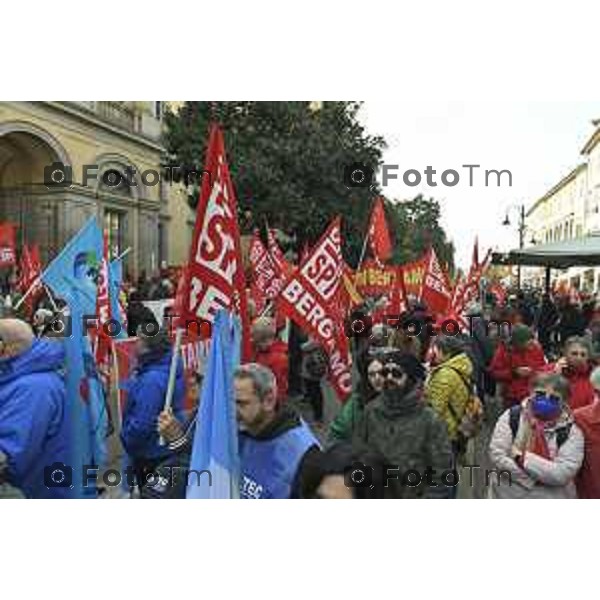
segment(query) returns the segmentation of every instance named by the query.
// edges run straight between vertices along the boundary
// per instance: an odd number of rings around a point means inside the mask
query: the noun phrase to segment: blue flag
[[[119,259],[115,259],[109,263],[108,267],[109,273],[109,297],[111,313],[111,318],[116,321],[118,321],[121,326],[119,334],[114,336],[117,339],[127,338],[127,331],[124,325],[121,321],[121,315],[119,302],[119,298],[123,277],[123,272],[122,261]]]
[[[222,499],[239,498],[239,484],[240,470],[233,379],[234,369],[239,363],[241,332],[239,320],[232,317],[224,309],[217,313],[214,323],[209,355],[200,397],[200,408],[198,413],[189,473],[186,499]],[[208,471],[209,475],[201,471]]]
[[[66,413],[71,420],[71,437],[69,441],[71,458],[70,466],[73,470],[73,498],[95,497],[96,493],[93,479],[86,486],[83,477],[83,465],[102,465],[106,458],[106,444],[105,439],[108,423],[103,391],[98,377],[89,339],[83,329],[83,315],[94,315],[96,308],[97,282],[103,251],[102,234],[95,217],[90,219],[46,269],[41,280],[50,287],[55,294],[67,302],[70,312],[70,332],[66,332],[64,340],[66,353]]]

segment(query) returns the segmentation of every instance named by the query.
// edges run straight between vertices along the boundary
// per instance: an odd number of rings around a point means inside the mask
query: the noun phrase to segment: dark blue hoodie
[[[168,352],[157,358],[151,357],[143,357],[135,375],[122,386],[127,392],[127,399],[124,411],[121,438],[124,447],[129,456],[134,459],[158,459],[168,456],[170,452],[167,446],[160,446],[157,428],[158,417],[163,408],[168,385],[170,366],[172,353]],[[180,422],[185,422],[183,412],[185,393],[185,386],[183,365],[180,358],[177,367],[176,378],[172,404],[173,413]]]
[[[45,340],[36,340],[30,348],[22,354],[12,358],[0,359],[0,450],[8,457],[8,477],[11,484],[21,489],[27,498],[53,498],[68,497],[70,490],[66,488],[47,488],[44,484],[44,468],[56,462],[69,463],[68,419],[64,415],[66,391],[63,378],[59,370],[63,368],[65,355],[62,343]]]

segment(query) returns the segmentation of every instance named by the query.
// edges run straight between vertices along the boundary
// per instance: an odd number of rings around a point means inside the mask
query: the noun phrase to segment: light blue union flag
[[[230,315],[227,311],[221,310],[217,314],[214,322],[211,343],[204,380],[200,394],[200,408],[198,413],[188,477],[186,499],[224,499],[239,498],[239,481],[240,473],[238,443],[233,381],[234,371],[240,360],[241,326],[238,318]],[[203,474],[199,474],[203,471],[208,471],[211,475]]]
[[[89,339],[83,329],[83,315],[94,315],[96,308],[97,282],[103,251],[102,234],[95,217],[89,220],[48,266],[42,276],[42,281],[51,288],[56,295],[66,301],[69,307],[71,331],[65,333],[64,340],[66,355],[66,414],[71,422],[69,443],[70,449],[70,466],[73,470],[73,498],[96,497],[96,491],[92,480],[86,488],[83,484],[83,465],[102,465],[106,458],[106,444],[105,439],[108,423],[102,387],[98,377]]]

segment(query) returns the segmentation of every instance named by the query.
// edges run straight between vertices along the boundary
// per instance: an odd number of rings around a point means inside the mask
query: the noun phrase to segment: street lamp
[[[525,221],[525,208],[524,204],[518,205],[510,205],[507,209],[504,220],[502,224],[504,226],[510,226],[511,222],[509,218],[509,214],[511,210],[517,209],[519,216],[518,226],[519,240],[519,249],[523,249],[524,245],[524,237],[526,228]],[[517,265],[517,288],[521,289],[521,265]]]

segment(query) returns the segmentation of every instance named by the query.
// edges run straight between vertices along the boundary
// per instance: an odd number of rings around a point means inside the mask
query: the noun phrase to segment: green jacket
[[[342,407],[337,416],[330,425],[328,437],[330,441],[351,441],[356,427],[364,411],[364,405],[358,393],[354,392]]]
[[[362,417],[356,427],[353,441],[353,445],[367,452],[372,452],[383,458],[388,466],[387,482],[389,495],[395,498],[449,498],[452,490],[443,483],[442,475],[453,468],[453,456],[445,425],[423,401],[421,389],[415,388],[398,402],[391,403],[383,393],[378,396],[365,407]],[[420,476],[420,484],[416,486],[409,473],[416,471]],[[428,476],[432,486],[427,480]]]

